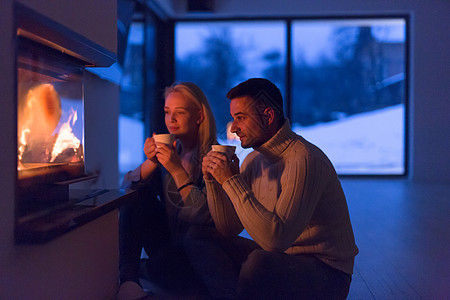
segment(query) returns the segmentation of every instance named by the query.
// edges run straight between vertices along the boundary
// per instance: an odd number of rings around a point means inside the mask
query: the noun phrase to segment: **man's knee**
[[[273,285],[273,279],[270,274],[274,271],[272,266],[271,253],[264,250],[256,249],[249,254],[247,260],[242,265],[239,276],[238,293],[242,299],[252,299],[257,298],[266,299],[267,294],[265,293],[270,292],[269,287]]]
[[[253,277],[257,275],[262,272],[267,271],[270,264],[270,252],[260,249],[256,249],[249,254],[247,260],[243,263],[241,272],[248,275],[249,276]]]
[[[272,270],[271,261],[270,256],[271,258],[270,252],[263,250],[258,249],[253,251],[249,254],[247,259],[242,265],[240,273],[240,280],[243,285],[264,285],[264,283],[268,278],[268,274],[270,274]]]

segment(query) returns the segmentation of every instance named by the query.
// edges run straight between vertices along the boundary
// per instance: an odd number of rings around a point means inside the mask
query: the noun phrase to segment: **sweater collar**
[[[273,136],[266,142],[260,146],[253,149],[257,151],[264,155],[268,160],[274,160],[280,156],[286,149],[291,142],[295,137],[296,133],[291,130],[290,123],[289,119],[285,119],[285,121],[283,125],[274,136]]]

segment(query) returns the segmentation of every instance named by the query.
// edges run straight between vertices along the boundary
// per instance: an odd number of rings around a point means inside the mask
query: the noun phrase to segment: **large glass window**
[[[339,174],[404,174],[405,98],[405,19],[359,19],[357,20],[320,20],[296,21],[292,23],[292,65],[293,83],[292,87],[291,118],[293,129],[307,139],[319,146],[329,157]]]
[[[220,142],[238,145],[237,152],[241,160],[251,151],[240,148],[239,143],[226,129],[231,119],[229,115],[229,103],[226,99],[226,94],[231,87],[251,77],[264,77],[274,82],[280,89],[285,99],[286,112],[291,121],[293,130],[320,147],[330,158],[339,174],[361,175],[366,174],[400,175],[405,173],[405,49],[406,23],[404,18],[367,18],[363,19],[316,20],[224,21],[192,21],[176,23],[175,36],[176,80],[193,81],[202,88],[212,105],[216,120]],[[287,60],[287,50],[291,50],[291,58]],[[287,38],[288,26],[292,34]],[[289,43],[292,49],[286,49]]]

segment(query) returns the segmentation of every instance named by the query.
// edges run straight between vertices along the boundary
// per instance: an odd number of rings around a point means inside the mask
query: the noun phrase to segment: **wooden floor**
[[[346,195],[355,237],[359,252],[356,258],[353,278],[348,299],[361,299],[365,300],[376,299],[382,300],[387,299],[450,299],[450,185],[422,184],[413,184],[403,180],[396,179],[384,180],[354,179],[340,179]],[[149,283],[145,283],[146,288],[160,295],[164,295],[164,291],[160,291]]]
[[[356,258],[353,279],[348,299],[450,299],[450,185],[424,184],[413,184],[403,180],[342,179],[342,184],[347,197],[351,219],[357,244],[360,251]]]

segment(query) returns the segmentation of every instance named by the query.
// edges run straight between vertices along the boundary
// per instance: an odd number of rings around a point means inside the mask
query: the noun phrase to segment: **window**
[[[144,23],[140,22],[133,22],[130,27],[125,55],[121,80],[119,128],[119,161],[120,183],[126,172],[134,169],[142,163],[143,157],[144,133],[143,110],[143,92],[144,88],[143,71]]]
[[[357,20],[318,20],[296,21],[292,22],[292,65],[293,83],[292,87],[291,118],[293,130],[318,146],[329,156],[339,174],[369,174],[398,175],[404,173],[405,99],[405,19],[359,19]]]
[[[227,91],[240,82],[252,77],[266,77],[281,89],[285,102],[286,112],[295,131],[320,147],[329,157],[340,175],[400,175],[405,173],[405,134],[406,22],[405,18],[381,18],[343,19],[296,19],[229,21],[179,21],[175,26],[176,80],[193,81],[202,88],[212,105],[216,120],[220,142],[238,145],[237,152],[241,160],[251,151],[240,148],[239,143],[227,133],[227,124],[231,119],[229,115],[229,103],[226,99]],[[291,57],[286,56],[290,49]]]

